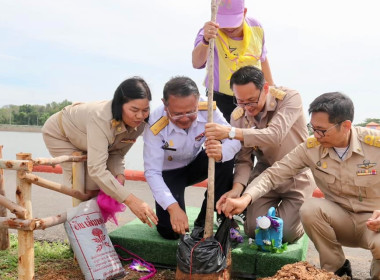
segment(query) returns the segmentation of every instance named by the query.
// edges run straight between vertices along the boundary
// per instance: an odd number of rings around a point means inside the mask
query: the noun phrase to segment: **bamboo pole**
[[[3,169],[7,169],[20,170],[27,171],[31,172],[33,167],[33,162],[29,160],[0,160],[0,168]]]
[[[9,248],[10,246],[9,233],[8,229],[0,229],[0,250],[5,250]],[[4,173],[2,168],[0,168],[0,198],[4,196],[5,196],[4,179]],[[7,208],[2,205],[0,200],[0,218],[3,217],[7,217]],[[2,159],[2,150],[3,146],[1,144],[0,146],[0,159]]]
[[[213,236],[213,228],[214,206],[214,190],[215,168],[215,159],[210,157],[209,156],[208,173],[207,204],[206,213],[204,234],[204,238],[208,238]],[[207,75],[209,83],[208,84],[208,123],[213,123],[213,103],[214,81],[214,53],[215,39],[211,38],[209,45],[209,53],[207,61]],[[216,22],[216,16],[218,8],[219,1],[215,0],[211,0],[211,21]]]
[[[34,279],[34,240],[33,231],[18,230],[18,280],[30,280]],[[20,173],[24,171],[17,171],[17,176],[16,180],[17,184],[16,196],[17,202],[20,206],[24,207],[28,212],[26,216],[27,219],[32,219],[31,187],[31,183],[27,182],[26,180],[20,179]],[[15,156],[17,160],[31,160],[31,154],[27,153],[19,153]]]
[[[13,218],[0,217],[0,228],[4,229],[8,229],[8,228],[27,231],[39,230],[39,229],[43,230],[50,227],[63,223],[67,220],[67,214],[66,212],[55,216],[48,217],[40,219],[31,219],[25,220],[21,219]]]
[[[65,156],[61,156],[53,158],[38,158],[34,160],[33,161],[34,166],[37,165],[45,165],[54,166],[61,163],[66,162],[80,162],[85,161],[87,157],[86,155],[78,156],[73,156],[63,155]]]
[[[31,173],[28,173],[24,172],[20,174],[21,178],[33,184],[64,194],[71,196],[79,200],[83,201],[87,200],[91,198],[91,196],[92,195],[83,193],[76,189],[71,188],[55,182],[45,179]]]
[[[27,219],[28,213],[28,211],[23,207],[6,198],[5,196],[1,195],[0,196],[0,206],[2,206],[8,209],[11,213],[15,214],[18,218],[23,219]],[[7,216],[3,216],[1,217],[5,217]]]
[[[73,162],[72,165],[72,170],[73,180],[72,189],[80,192],[85,193],[85,167],[84,162]],[[73,207],[77,206],[82,200],[75,198],[72,199]],[[73,152],[72,156],[82,156],[82,152],[78,151],[77,152]]]

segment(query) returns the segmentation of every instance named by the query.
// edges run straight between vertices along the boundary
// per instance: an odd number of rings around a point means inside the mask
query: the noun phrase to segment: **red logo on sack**
[[[95,228],[92,230],[92,234],[96,237],[91,239],[98,244],[96,252],[98,252],[102,250],[103,246],[111,247],[111,245],[106,241],[106,236],[100,228]]]

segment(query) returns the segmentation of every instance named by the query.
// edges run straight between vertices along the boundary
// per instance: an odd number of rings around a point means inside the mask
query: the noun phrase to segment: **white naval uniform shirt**
[[[145,176],[155,199],[160,206],[165,210],[170,205],[177,202],[171,193],[164,181],[162,175],[162,171],[170,170],[180,168],[186,166],[194,160],[198,154],[202,150],[202,146],[206,139],[203,135],[207,121],[207,110],[203,111],[198,111],[197,118],[192,124],[186,133],[186,131],[178,127],[171,122],[165,127],[155,136],[149,127],[163,116],[167,116],[163,104],[150,114],[149,123],[146,127],[143,135],[144,141],[144,164]],[[236,140],[224,139],[222,145],[222,162],[231,160],[241,147],[240,141]],[[213,118],[213,122],[229,126],[219,109],[214,110]],[[165,144],[171,149],[176,150],[162,149]]]

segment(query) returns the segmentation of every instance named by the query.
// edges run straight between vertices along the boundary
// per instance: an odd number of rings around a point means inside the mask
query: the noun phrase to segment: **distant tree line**
[[[366,118],[363,123],[355,124],[356,126],[360,126],[365,127],[368,123],[373,122],[378,123],[376,124],[380,124],[380,119],[376,118]]]
[[[65,100],[59,103],[53,102],[45,105],[35,105],[25,104],[20,106],[14,105],[7,105],[0,108],[0,124],[23,125],[33,125],[42,126],[49,117],[55,113],[59,111],[66,106],[72,104],[72,101]]]

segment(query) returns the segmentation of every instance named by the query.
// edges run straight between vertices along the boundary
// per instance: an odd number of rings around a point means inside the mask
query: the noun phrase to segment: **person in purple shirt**
[[[270,86],[274,85],[270,68],[266,53],[264,30],[258,21],[252,18],[246,17],[247,9],[245,7],[244,0],[222,0],[219,6],[217,15],[216,22],[209,21],[205,23],[203,28],[199,31],[195,40],[194,48],[192,54],[192,63],[194,68],[200,69],[205,67],[208,57],[210,39],[215,38],[214,59],[214,100],[228,122],[230,121],[230,116],[235,107],[233,100],[233,93],[229,86],[231,74],[243,66],[251,65],[255,66],[262,70],[266,81]],[[208,87],[208,78],[206,75],[205,84]]]

